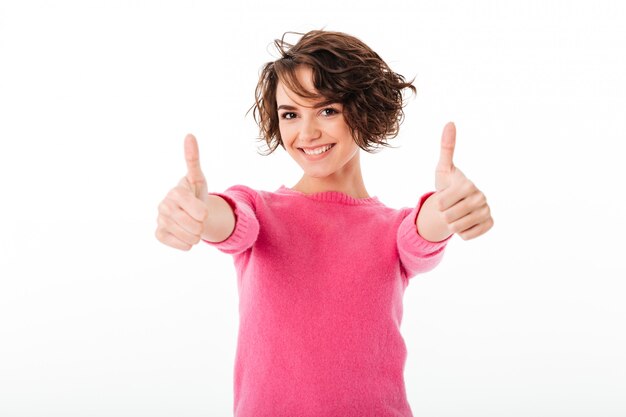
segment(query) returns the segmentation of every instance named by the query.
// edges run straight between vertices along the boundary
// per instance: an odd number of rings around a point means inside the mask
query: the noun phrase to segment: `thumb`
[[[441,141],[441,146],[440,157],[437,168],[437,171],[453,171],[454,166],[453,161],[453,156],[455,147],[456,139],[456,128],[454,122],[448,122],[444,128]]]
[[[205,177],[201,169],[199,155],[199,150],[196,138],[192,134],[188,134],[185,138],[184,146],[187,169],[187,173],[186,178],[196,196],[204,201],[204,197],[206,197],[207,191],[207,186]]]

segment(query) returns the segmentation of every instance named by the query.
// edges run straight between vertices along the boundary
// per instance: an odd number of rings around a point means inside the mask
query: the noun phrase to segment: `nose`
[[[319,138],[321,135],[321,131],[315,119],[307,118],[303,118],[302,121],[300,131],[300,139],[303,141],[310,141]]]

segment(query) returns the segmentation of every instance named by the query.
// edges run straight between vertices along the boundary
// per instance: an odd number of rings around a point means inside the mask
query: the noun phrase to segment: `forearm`
[[[235,227],[236,218],[232,208],[228,202],[221,197],[214,195],[209,195],[209,199],[207,203],[208,207],[208,218],[205,223],[205,227],[201,237],[205,240],[212,242],[221,242],[227,239],[232,233]]]
[[[449,237],[452,233],[449,231],[448,226],[443,217],[441,212],[436,208],[434,194],[432,194],[429,198],[425,200],[419,211],[416,222],[417,233],[426,240],[432,242],[439,242],[444,240]]]

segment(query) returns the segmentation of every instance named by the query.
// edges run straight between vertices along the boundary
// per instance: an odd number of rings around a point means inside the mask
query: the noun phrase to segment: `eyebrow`
[[[286,110],[297,110],[297,107],[296,107],[289,105],[279,105],[277,108],[277,110],[285,109]],[[323,107],[327,107],[331,106],[336,103],[325,104],[321,103],[314,106],[312,107],[316,109]]]

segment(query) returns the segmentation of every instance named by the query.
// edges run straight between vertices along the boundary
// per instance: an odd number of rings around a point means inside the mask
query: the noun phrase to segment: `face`
[[[353,171],[353,165],[359,161],[357,157],[359,148],[354,141],[344,117],[342,103],[337,103],[321,107],[317,106],[317,102],[302,98],[286,87],[283,83],[279,82],[277,86],[276,97],[280,132],[285,149],[289,154],[302,168],[305,176],[337,180]],[[314,91],[312,79],[312,71],[309,67],[300,66],[296,73],[301,85],[309,91]]]

